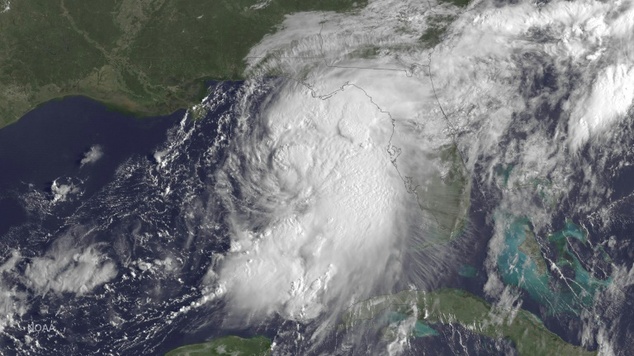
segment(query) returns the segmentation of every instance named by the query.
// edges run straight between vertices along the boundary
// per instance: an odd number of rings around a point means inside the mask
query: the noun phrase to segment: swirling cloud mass
[[[632,223],[627,190],[614,184],[634,162],[631,115],[634,96],[634,1],[473,1],[464,7],[436,1],[375,0],[350,12],[307,12],[288,15],[281,26],[263,38],[247,55],[246,82],[213,85],[209,96],[187,114],[153,153],[124,158],[110,180],[97,190],[89,178],[58,177],[43,191],[31,187],[20,199],[33,223],[12,229],[7,235],[0,268],[0,337],[35,354],[50,352],[49,345],[17,337],[33,313],[50,317],[49,305],[60,310],[59,323],[75,329],[67,350],[82,342],[104,354],[154,354],[172,334],[199,333],[213,327],[214,335],[237,330],[274,335],[274,354],[399,354],[411,347],[409,338],[429,311],[412,304],[398,330],[360,330],[348,311],[368,312],[396,293],[427,293],[455,284],[464,264],[479,259],[478,292],[506,314],[492,316],[501,323],[525,311],[521,302],[532,298],[525,275],[513,286],[508,276],[529,264],[509,257],[509,235],[533,241],[516,248],[534,260],[545,302],[534,308],[544,319],[556,314],[547,308],[582,309],[575,318],[548,320],[561,337],[608,354],[633,346],[628,321],[618,321],[619,313],[627,313],[627,287],[634,283],[632,263],[620,263],[617,256],[631,252],[630,241],[609,229]],[[85,176],[115,158],[118,149],[102,143],[82,148],[74,167]],[[584,227],[550,245],[545,241],[573,221]],[[551,293],[555,289],[575,294],[569,303]],[[591,262],[599,254],[615,258],[603,264]],[[510,342],[496,340],[498,351],[511,350]],[[556,254],[567,254],[569,265],[561,267]],[[275,2],[262,1],[254,9],[275,6]],[[588,227],[603,234],[583,236]]]
[[[257,318],[276,313],[293,320],[306,321],[325,315],[330,317],[367,296],[407,288],[428,290],[436,285],[454,256],[464,253],[457,244],[437,243],[447,220],[459,221],[472,185],[452,189],[450,164],[443,152],[455,146],[464,174],[480,184],[493,184],[495,166],[512,163],[522,175],[509,178],[525,182],[536,177],[550,177],[555,188],[565,195],[577,188],[566,178],[577,168],[580,150],[601,146],[612,140],[614,129],[626,120],[634,98],[633,61],[634,8],[629,1],[609,2],[590,1],[502,4],[486,1],[472,3],[464,12],[450,5],[376,0],[354,14],[302,13],[288,16],[280,30],[268,36],[249,53],[249,74],[256,78],[274,73],[286,78],[260,114],[247,118],[243,137],[235,143],[234,153],[221,172],[220,191],[229,207],[232,230],[231,252],[223,259],[217,278],[234,309]],[[535,216],[538,228],[550,224],[553,212],[535,205],[520,194],[505,194],[499,205],[514,214]],[[587,199],[576,207],[581,210],[594,210],[592,202],[610,195],[595,171],[585,174]],[[447,22],[443,41],[434,47],[423,44],[420,38],[440,18]],[[449,197],[459,202],[452,206],[434,209]],[[416,250],[421,244],[433,247]]]

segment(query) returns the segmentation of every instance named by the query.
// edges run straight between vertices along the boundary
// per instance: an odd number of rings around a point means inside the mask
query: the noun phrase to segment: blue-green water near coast
[[[578,314],[585,308],[591,308],[595,294],[610,284],[610,279],[602,280],[593,276],[583,265],[571,250],[567,239],[576,239],[582,243],[587,243],[587,235],[581,228],[570,221],[566,221],[564,228],[551,234],[546,237],[546,242],[556,247],[555,260],[544,257],[541,251],[535,251],[530,255],[521,248],[523,244],[528,243],[527,239],[535,239],[530,220],[524,217],[509,217],[510,222],[504,233],[504,247],[497,259],[498,268],[505,284],[516,286],[527,292],[532,299],[548,309],[552,314],[567,313]],[[538,262],[547,266],[547,270],[539,269]],[[563,269],[571,270],[572,275],[564,274]]]

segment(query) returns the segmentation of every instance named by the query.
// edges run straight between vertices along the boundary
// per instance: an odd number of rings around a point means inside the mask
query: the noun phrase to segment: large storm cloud
[[[433,241],[439,221],[430,206],[438,203],[436,193],[447,181],[448,169],[439,152],[455,144],[467,175],[473,174],[478,157],[491,157],[483,168],[490,173],[473,179],[489,184],[495,165],[513,161],[526,176],[511,179],[527,179],[531,176],[552,176],[558,189],[569,190],[563,185],[581,147],[598,142],[625,117],[633,101],[631,42],[634,20],[631,2],[608,3],[591,1],[536,3],[524,2],[499,8],[490,2],[477,2],[448,25],[445,41],[432,49],[421,45],[419,38],[438,14],[453,18],[452,7],[429,8],[427,3],[375,1],[354,15],[302,13],[288,16],[281,30],[267,37],[249,53],[250,73],[255,76],[281,72],[287,83],[272,96],[264,112],[250,120],[250,128],[234,147],[235,153],[220,173],[225,182],[219,188],[232,210],[232,250],[222,262],[217,281],[226,289],[231,305],[242,312],[262,316],[277,312],[290,319],[304,320],[335,312],[378,289],[388,290],[400,284],[424,290],[432,285],[453,247],[435,245],[433,251],[411,255],[411,245]],[[502,204],[510,210],[547,219],[519,195]],[[529,135],[500,151],[501,141],[509,130],[524,130]],[[543,123],[543,106],[560,108],[562,120],[552,125]],[[591,172],[586,178],[593,194],[604,194]],[[378,48],[373,56],[354,55],[370,45]],[[417,270],[406,264],[413,259]]]

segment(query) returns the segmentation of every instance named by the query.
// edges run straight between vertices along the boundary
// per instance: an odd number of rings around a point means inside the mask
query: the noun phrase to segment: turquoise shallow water
[[[527,237],[527,232],[531,232],[531,224],[528,218],[511,217],[512,220],[504,234],[505,240],[505,246],[497,261],[499,271],[505,284],[518,287],[526,291],[533,300],[546,307],[552,314],[567,313],[577,314],[583,309],[591,307],[596,293],[606,287],[611,281],[598,279],[585,269],[574,253],[571,252],[568,242],[568,238],[578,239],[582,243],[587,243],[587,237],[584,230],[568,220],[563,229],[549,236],[547,240],[557,248],[557,260],[554,262],[558,269],[568,265],[574,272],[574,279],[568,279],[564,280],[559,276],[559,272],[552,269],[551,262],[546,261],[552,273],[540,273],[536,263],[532,257],[521,251],[520,247]]]
[[[511,165],[503,166],[501,165],[496,167],[496,173],[502,177],[503,179],[503,185],[506,187],[508,184],[511,172],[512,172],[514,167],[515,166]]]
[[[417,321],[415,325],[414,330],[413,332],[415,337],[419,337],[436,336],[440,334],[434,329],[430,326],[422,322],[418,321]]]
[[[416,323],[412,332],[414,337],[419,337],[436,336],[440,334],[437,331],[427,324],[418,320]],[[403,313],[395,312],[391,312],[388,316],[389,323],[391,324],[395,323],[399,323],[407,319],[409,316]]]
[[[476,268],[472,266],[467,264],[464,264],[459,268],[458,273],[460,276],[468,278],[472,278],[476,276],[477,274],[477,270]]]

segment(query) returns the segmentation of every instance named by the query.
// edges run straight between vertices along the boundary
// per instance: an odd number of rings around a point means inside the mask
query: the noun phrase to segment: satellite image
[[[521,355],[634,355],[634,11],[632,0],[0,0],[0,355]]]

